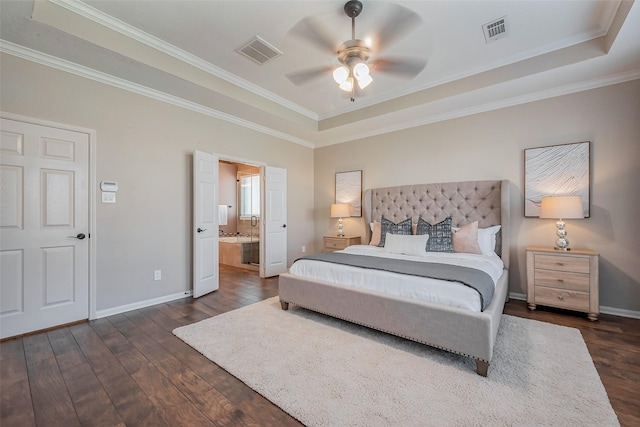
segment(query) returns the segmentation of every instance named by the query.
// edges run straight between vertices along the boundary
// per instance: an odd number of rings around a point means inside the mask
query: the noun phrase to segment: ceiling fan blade
[[[399,77],[410,79],[418,75],[427,65],[427,60],[423,58],[381,58],[369,61],[370,68],[375,71],[383,72],[395,75]]]
[[[390,10],[383,22],[379,27],[380,29],[377,33],[378,40],[377,45],[377,53],[381,52],[400,40],[415,28],[422,24],[422,20],[418,14],[402,6],[395,4],[389,4]]]
[[[301,85],[305,84],[322,77],[329,76],[334,67],[331,66],[325,66],[321,67],[318,67],[287,73],[286,76],[290,81],[296,85]]]
[[[303,19],[299,22],[290,30],[290,34],[310,42],[322,51],[329,54],[334,55],[337,53],[338,48],[341,44],[332,32],[319,20],[310,16]]]

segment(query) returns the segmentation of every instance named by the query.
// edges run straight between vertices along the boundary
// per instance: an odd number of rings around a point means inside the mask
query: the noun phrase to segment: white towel
[[[219,205],[218,210],[219,221],[219,225],[227,225],[228,209],[227,205]]]

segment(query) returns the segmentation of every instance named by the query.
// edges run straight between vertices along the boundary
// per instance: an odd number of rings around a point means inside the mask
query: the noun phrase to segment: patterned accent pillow
[[[452,220],[450,216],[436,224],[432,225],[424,220],[420,217],[417,224],[416,235],[427,234],[430,236],[425,247],[427,252],[454,252],[452,234]]]
[[[407,218],[407,219],[397,224],[389,220],[382,216],[381,223],[381,231],[380,242],[377,247],[384,247],[387,233],[399,235],[412,235],[412,222],[411,218]]]

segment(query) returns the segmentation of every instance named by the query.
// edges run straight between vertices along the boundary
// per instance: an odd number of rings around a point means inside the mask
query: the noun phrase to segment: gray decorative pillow
[[[426,245],[426,252],[454,252],[452,236],[452,221],[451,217],[448,217],[437,224],[432,225],[421,218],[420,217],[417,224],[416,233],[417,235],[428,234],[429,238]]]
[[[397,224],[389,220],[382,216],[381,223],[381,235],[380,242],[377,247],[384,247],[386,235],[387,233],[399,235],[412,235],[412,222],[411,217]]]

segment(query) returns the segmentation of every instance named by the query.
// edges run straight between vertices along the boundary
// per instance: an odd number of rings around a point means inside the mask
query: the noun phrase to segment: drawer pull
[[[558,279],[558,282],[563,283],[564,283],[564,280],[562,279]]]
[[[559,266],[563,266],[566,264],[559,262],[556,264]]]
[[[558,297],[559,300],[564,300],[564,294],[559,294]]]

